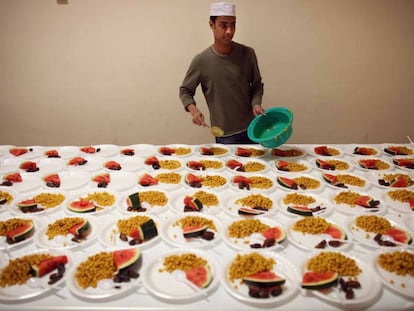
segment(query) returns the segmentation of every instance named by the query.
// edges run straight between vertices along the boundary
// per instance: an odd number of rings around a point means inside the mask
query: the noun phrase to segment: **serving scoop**
[[[224,135],[224,131],[220,127],[207,125],[206,126],[211,129],[210,130],[211,134],[215,137],[222,137]]]

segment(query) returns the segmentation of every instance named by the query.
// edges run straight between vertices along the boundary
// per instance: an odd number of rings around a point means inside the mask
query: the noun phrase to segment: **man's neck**
[[[217,44],[219,43],[214,43],[213,47],[216,52],[223,55],[228,55],[232,52],[233,44],[231,43],[227,45]]]

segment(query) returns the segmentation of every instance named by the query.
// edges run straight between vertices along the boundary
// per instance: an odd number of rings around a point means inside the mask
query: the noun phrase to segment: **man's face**
[[[224,44],[230,44],[233,38],[235,32],[236,26],[236,17],[232,16],[218,16],[215,22],[210,21],[210,28],[212,29],[214,36],[216,42],[220,42]]]

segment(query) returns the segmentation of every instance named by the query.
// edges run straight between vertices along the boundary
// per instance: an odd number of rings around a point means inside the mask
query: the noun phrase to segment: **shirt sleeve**
[[[256,55],[254,50],[252,48],[251,51],[252,66],[251,71],[251,90],[250,88],[251,95],[250,93],[251,102],[252,106],[257,105],[261,105],[264,91],[264,86],[262,82],[262,78],[260,72]]]
[[[200,72],[198,64],[198,58],[196,55],[192,61],[187,71],[184,79],[179,89],[179,97],[185,109],[187,110],[187,106],[193,103],[195,104],[194,96],[197,88],[200,82]]]

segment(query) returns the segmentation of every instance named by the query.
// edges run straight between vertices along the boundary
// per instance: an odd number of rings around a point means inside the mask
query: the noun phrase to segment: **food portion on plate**
[[[223,145],[217,144],[212,144],[214,145],[210,145],[200,146],[197,150],[198,154],[203,156],[218,157],[224,156],[229,154],[229,149]]]
[[[7,189],[1,188],[0,189],[0,212],[5,211],[7,207],[11,205],[16,199],[17,198],[17,194],[13,191]]]
[[[374,266],[379,276],[387,287],[396,292],[410,298],[414,298],[414,285],[412,281],[414,274],[414,252],[407,250],[389,250],[385,252],[376,252],[374,260]]]
[[[265,172],[268,168],[267,163],[263,161],[256,160],[250,159],[249,160],[243,159],[238,160],[234,159],[230,159],[225,162],[226,167],[229,171],[233,173],[235,172],[256,173],[261,173]]]
[[[391,173],[373,173],[369,176],[373,184],[374,184],[383,188],[408,188],[413,186],[414,184],[414,177],[408,174],[402,173],[396,172],[398,173],[393,173],[389,172]]]
[[[160,146],[158,149],[158,153],[165,156],[169,156],[173,155],[179,157],[183,157],[191,155],[193,151],[191,147],[186,145],[168,145],[166,146]]]
[[[119,153],[119,147],[116,145],[106,144],[102,144],[104,145],[90,145],[78,147],[81,154],[84,154],[92,156],[98,155],[102,157],[106,157],[113,156]]]
[[[126,196],[126,197],[121,203],[121,207],[122,211],[127,212],[137,212],[141,213],[143,212],[154,213],[158,213],[166,211],[168,204],[170,200],[166,192],[162,190],[158,189],[153,189],[155,190],[150,190],[134,192]]]
[[[227,202],[225,211],[229,213],[233,216],[239,216],[237,215],[246,216],[252,216],[267,215],[276,213],[276,203],[273,198],[270,197],[259,192],[255,192],[247,195],[240,195],[234,196]]]
[[[339,225],[320,217],[304,217],[292,223],[288,231],[289,237],[292,242],[299,247],[307,250],[324,249],[344,249],[350,245],[346,231]]]
[[[403,228],[403,226],[393,221],[381,216],[375,215],[362,215],[351,218],[348,224],[348,228],[349,230],[356,240],[368,246],[375,247],[406,247],[412,244],[412,237],[409,231]]]
[[[388,145],[384,145],[384,146],[383,150],[386,155],[393,156],[410,156],[414,154],[414,150],[406,145],[390,144]]]
[[[343,151],[336,147],[332,146],[323,145],[320,145],[313,147],[312,151],[315,155],[319,156],[334,157],[339,157],[343,155]]]
[[[126,190],[132,188],[136,185],[136,175],[131,172],[100,172],[91,176],[91,182],[95,184],[99,188],[103,188],[112,189],[116,191],[121,191]]]
[[[164,188],[169,189],[177,188],[181,184],[182,176],[180,173],[172,171],[166,171],[162,170],[164,171],[159,171],[151,173],[143,173],[139,176],[137,181],[138,185],[145,188],[150,187],[156,187],[160,186]]]
[[[213,171],[219,171],[223,169],[224,169],[224,162],[220,160],[216,159],[191,159],[193,160],[188,160],[186,163],[186,167],[191,170],[200,171],[206,171],[204,170]]]
[[[315,164],[316,168],[323,170],[334,171],[348,171],[352,169],[352,167],[347,161],[335,158],[326,158],[320,159],[322,158],[319,158],[315,159]]]
[[[91,172],[96,171],[102,169],[104,163],[106,162],[104,158],[99,156],[75,156],[71,158],[66,162],[67,169],[74,171],[80,171]]]
[[[312,168],[309,162],[302,160],[278,160],[274,162],[274,165],[277,170],[277,171],[282,172],[302,173],[309,172]]]
[[[347,214],[374,213],[384,213],[387,207],[381,201],[374,197],[370,194],[366,193],[361,193],[357,191],[349,190],[344,190],[333,195],[332,200],[337,206],[337,211]]]
[[[370,185],[369,181],[362,177],[354,174],[348,174],[350,173],[342,174],[322,173],[323,180],[333,187],[338,188],[361,189],[367,189]]]
[[[379,158],[362,158],[364,159],[360,159],[355,162],[357,167],[364,170],[376,170],[380,171],[389,170],[392,168],[391,164]]]
[[[208,191],[203,190],[199,190],[192,193],[185,193],[177,198],[174,208],[179,212],[200,212],[212,214],[216,214],[220,212],[222,203],[220,196],[216,193]]]
[[[14,208],[13,208],[15,212],[27,214],[28,213],[32,213],[51,212],[57,210],[66,200],[66,195],[62,192],[53,192],[51,190],[30,194],[20,197]]]
[[[46,188],[58,188],[64,190],[71,190],[85,186],[89,183],[89,174],[85,172],[81,172],[61,171],[62,172],[47,174],[42,177],[42,185]]]
[[[8,247],[12,245],[18,245],[27,240],[33,237],[33,235],[38,228],[35,228],[35,224],[32,219],[28,218],[8,218],[10,219],[0,220],[0,237],[2,237],[0,241],[0,247],[5,246],[3,247]]]
[[[93,214],[106,212],[116,205],[117,201],[117,194],[113,192],[104,190],[100,191],[96,190],[91,190],[93,191],[81,193],[75,196],[68,202],[67,207],[67,211],[73,213],[79,214],[80,213],[86,213]]]
[[[227,185],[227,179],[225,176],[216,174],[197,174],[189,173],[185,175],[185,184],[192,188],[201,188],[214,189],[216,190],[221,189]]]
[[[250,191],[269,191],[275,188],[275,183],[270,178],[265,175],[257,174],[255,175],[236,175],[231,178],[231,183],[232,187],[239,190]]]
[[[38,174],[28,173],[10,172],[4,174],[0,179],[0,186],[8,187],[12,187],[15,191],[23,192],[31,190],[37,188],[40,184],[40,178]]]
[[[400,157],[396,157],[392,159],[393,164],[397,166],[399,168],[410,170],[414,170],[414,157],[403,157],[405,158]]]
[[[281,200],[280,205],[281,211],[285,214],[289,216],[297,216],[327,216],[333,212],[333,207],[328,201],[321,197],[313,194],[289,193],[284,196]]]
[[[87,244],[92,241],[95,235],[96,228],[92,225],[91,221],[85,217],[64,217],[55,220],[49,223],[46,228],[42,228],[36,235],[35,240],[36,244],[41,247],[55,249],[71,248]]]
[[[318,191],[322,190],[323,186],[320,180],[314,177],[309,175],[299,174],[293,174],[288,177],[284,175],[278,175],[276,178],[277,183],[285,189],[293,190],[298,191]]]
[[[291,158],[295,158],[302,157],[306,155],[306,151],[298,147],[292,146],[279,146],[281,147],[273,148],[271,151],[271,155],[274,157]]]
[[[145,168],[153,170],[159,170],[159,169],[172,171],[182,169],[184,166],[180,159],[169,158],[165,159],[164,158],[160,159],[156,156],[151,156],[147,158],[144,161]]]
[[[401,212],[406,213],[414,211],[414,191],[406,189],[395,189],[397,190],[393,190],[387,191],[384,195],[385,199],[391,209],[394,209]]]
[[[281,248],[283,243],[286,239],[286,231],[282,226],[267,218],[263,217],[257,218],[245,218],[233,221],[228,224],[225,235],[226,241],[233,247],[237,249],[258,249],[256,250],[274,249]]]
[[[238,146],[237,148],[236,146],[234,153],[236,156],[248,158],[256,158],[264,156],[266,153],[265,149],[260,148],[256,147],[242,147]]]
[[[355,156],[380,156],[380,150],[373,146],[361,145],[354,145],[356,146],[351,146],[350,151],[349,149],[348,153]]]

